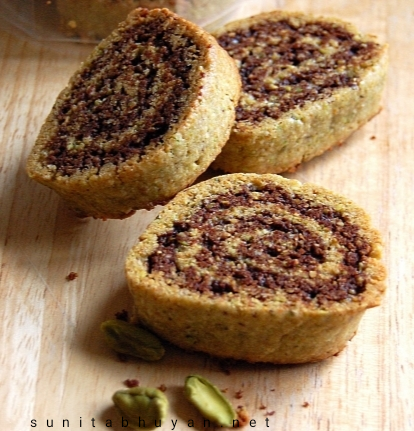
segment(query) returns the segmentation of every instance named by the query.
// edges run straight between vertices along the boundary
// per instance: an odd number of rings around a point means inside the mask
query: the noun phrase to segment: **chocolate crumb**
[[[164,392],[168,389],[167,388],[165,384],[161,384],[157,389],[158,389],[163,392]]]
[[[309,405],[309,402],[305,401],[304,403],[303,401],[302,407],[306,408],[309,407],[310,403]]]
[[[66,277],[66,278],[68,281],[72,281],[76,279],[78,277],[78,273],[74,272],[70,272]]]
[[[243,396],[243,391],[241,390],[237,391],[235,394],[235,398],[237,399],[241,399]]]
[[[243,426],[247,425],[247,424],[249,420],[249,416],[244,406],[238,406],[237,411],[236,411],[239,423],[239,427],[243,427]]]
[[[136,379],[126,379],[124,382],[125,385],[129,388],[138,387],[139,385],[139,381]]]

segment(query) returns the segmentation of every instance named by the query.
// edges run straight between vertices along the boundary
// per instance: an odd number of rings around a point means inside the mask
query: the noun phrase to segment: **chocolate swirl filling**
[[[265,301],[281,294],[287,300],[315,301],[319,306],[330,301],[343,301],[350,300],[365,291],[367,279],[361,269],[372,248],[361,235],[358,227],[350,222],[345,215],[326,205],[318,204],[298,195],[293,195],[278,185],[269,184],[259,189],[255,186],[245,186],[235,194],[225,194],[204,200],[192,216],[183,222],[176,222],[170,231],[158,237],[158,246],[148,258],[148,273],[162,272],[181,288],[194,290],[207,295],[236,295],[242,291],[254,298]]]
[[[179,120],[184,108],[190,99],[196,97],[190,89],[191,83],[196,74],[202,73],[197,66],[201,53],[195,42],[186,34],[184,29],[160,16],[149,15],[140,25],[124,27],[120,32],[120,36],[105,47],[101,51],[91,62],[82,68],[72,82],[70,92],[60,105],[57,115],[57,131],[50,141],[47,148],[46,164],[56,166],[58,172],[63,175],[71,175],[77,172],[92,168],[100,169],[104,165],[109,163],[118,165],[133,156],[141,157],[150,149],[162,145],[163,137]]]
[[[360,72],[371,64],[379,55],[380,45],[370,41],[363,41],[337,24],[319,21],[298,24],[295,19],[276,21],[268,20],[253,24],[250,28],[226,32],[218,38],[218,42],[236,60],[241,74],[244,93],[236,110],[236,120],[258,122],[266,118],[277,119],[291,109],[304,106],[306,102],[311,102],[328,97],[337,89],[343,87],[354,87],[358,85]]]

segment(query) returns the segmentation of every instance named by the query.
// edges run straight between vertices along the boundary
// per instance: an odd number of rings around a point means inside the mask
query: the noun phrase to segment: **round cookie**
[[[228,142],[212,167],[229,172],[277,173],[294,170],[298,165],[345,141],[352,133],[379,112],[386,75],[387,63],[387,46],[378,44],[373,36],[363,35],[352,25],[333,18],[327,18],[292,12],[273,11],[230,23],[214,33],[220,43],[236,61],[242,78],[242,93],[236,112],[236,122]]]
[[[68,85],[58,97],[38,137],[27,163],[29,177],[57,191],[79,215],[100,218],[125,218],[138,209],[150,208],[166,201],[193,182],[210,164],[221,150],[228,138],[235,116],[235,109],[240,91],[240,78],[234,62],[213,37],[199,27],[183,19],[166,9],[136,9],[128,17],[109,37],[100,43],[72,77]]]
[[[315,185],[305,184],[273,174],[231,174],[213,178],[179,193],[162,211],[142,235],[127,257],[126,274],[135,309],[135,320],[169,341],[186,349],[205,352],[218,357],[246,360],[250,362],[299,363],[323,360],[341,351],[353,336],[366,309],[379,305],[385,289],[385,270],[380,260],[382,247],[380,235],[372,228],[365,212],[347,199]]]

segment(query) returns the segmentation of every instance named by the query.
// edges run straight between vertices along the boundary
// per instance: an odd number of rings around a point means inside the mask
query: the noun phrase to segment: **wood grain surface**
[[[141,385],[164,386],[171,405],[163,430],[214,429],[204,427],[202,418],[182,397],[184,377],[191,373],[201,373],[225,390],[234,406],[244,405],[253,421],[245,429],[281,431],[307,430],[338,431],[402,431],[414,429],[414,225],[412,218],[414,207],[414,57],[411,50],[414,45],[414,2],[410,0],[288,0],[254,2],[255,11],[279,8],[336,16],[355,23],[362,31],[375,34],[390,46],[389,76],[381,113],[360,129],[343,145],[300,167],[293,177],[322,185],[353,199],[371,214],[374,225],[382,232],[386,245],[384,260],[388,270],[388,291],[383,305],[366,313],[357,335],[340,355],[320,363],[298,366],[224,364],[200,354],[189,354],[168,345],[166,357],[157,363],[121,362],[106,347],[99,329],[100,323],[123,309],[131,310],[123,269],[126,254],[158,210],[137,213],[125,221],[80,220],[73,216],[52,191],[29,180],[24,169],[26,159],[40,127],[56,97],[80,62],[92,49],[91,45],[34,41],[2,22],[0,32],[0,284],[1,329],[0,336],[0,427],[1,431],[125,429],[112,407],[111,396],[129,378],[138,379]],[[70,282],[65,276],[75,271],[79,276]],[[245,7],[238,12],[244,16],[254,10]]]

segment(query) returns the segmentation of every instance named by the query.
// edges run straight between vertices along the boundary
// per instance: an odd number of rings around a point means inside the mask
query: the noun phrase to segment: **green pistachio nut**
[[[149,361],[156,361],[163,357],[165,351],[160,341],[156,336],[144,329],[136,325],[120,320],[109,320],[101,323],[101,329],[105,335],[106,342],[113,350],[119,353],[129,355]]]
[[[145,429],[149,430],[162,425],[166,417],[168,409],[168,400],[162,391],[154,388],[138,387],[128,389],[120,390],[114,393],[112,399],[117,409],[123,420],[123,424],[134,429]],[[127,420],[128,425],[125,424]]]
[[[190,375],[185,379],[184,393],[187,398],[200,412],[206,419],[210,420],[219,426],[228,427],[232,427],[237,415],[233,407],[228,400],[219,389],[206,379],[198,375]]]

